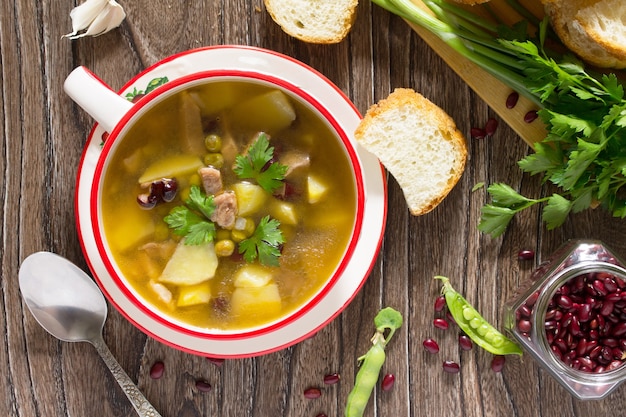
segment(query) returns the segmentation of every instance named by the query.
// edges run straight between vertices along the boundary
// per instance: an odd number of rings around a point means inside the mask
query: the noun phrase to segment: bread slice
[[[422,215],[432,210],[444,199],[459,180],[464,170],[467,156],[466,140],[464,136],[457,128],[453,120],[446,112],[412,89],[397,88],[389,96],[370,107],[355,131],[355,137],[358,143],[375,155],[393,176],[402,189],[410,211],[414,215]]]
[[[565,45],[583,60],[598,67],[609,68],[626,68],[626,1],[622,0],[542,0],[547,14],[555,31]]]
[[[308,43],[325,44],[337,43],[344,39],[351,29],[356,17],[356,8],[359,0],[264,0],[266,9],[272,18],[282,29],[287,34]]]

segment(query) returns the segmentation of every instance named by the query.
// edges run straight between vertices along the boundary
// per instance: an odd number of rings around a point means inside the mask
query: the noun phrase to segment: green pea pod
[[[435,279],[440,279],[443,283],[442,294],[444,295],[448,309],[450,313],[461,330],[469,336],[474,343],[489,352],[495,355],[504,355],[513,354],[522,355],[523,352],[520,346],[500,332],[480,315],[480,313],[459,293],[454,289],[450,283],[448,278],[441,276],[436,276]]]
[[[348,397],[345,412],[345,417],[361,417],[363,413],[373,390],[378,380],[379,375],[386,356],[383,344],[384,342],[377,342],[371,347],[365,356],[355,380],[355,385]]]
[[[385,347],[395,332],[401,325],[403,320],[401,314],[392,308],[388,307],[381,310],[376,316],[374,320],[376,331],[372,339],[373,345],[366,354],[359,358],[362,362],[355,379],[355,384],[348,397],[345,412],[345,417],[361,417],[363,414],[373,390],[378,380],[380,372],[386,356],[385,351]],[[386,330],[390,330],[386,338],[384,334]]]

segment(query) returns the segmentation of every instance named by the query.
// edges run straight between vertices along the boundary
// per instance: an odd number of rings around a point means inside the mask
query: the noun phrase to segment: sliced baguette
[[[555,31],[563,43],[583,60],[598,67],[609,68],[626,68],[626,1],[622,0],[542,0],[547,14]]]
[[[272,18],[282,29],[287,34],[308,43],[325,44],[337,43],[344,39],[351,29],[356,17],[356,8],[359,0],[264,0],[265,7]]]
[[[453,119],[443,110],[412,89],[398,88],[386,98],[371,106],[355,131],[355,138],[362,146],[376,156],[393,176],[402,189],[410,211],[414,215],[422,215],[432,210],[444,199],[459,180],[464,170],[467,156],[466,139],[456,126]]]

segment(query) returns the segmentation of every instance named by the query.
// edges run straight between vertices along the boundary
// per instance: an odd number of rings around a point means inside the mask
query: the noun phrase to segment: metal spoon
[[[160,417],[160,415],[148,401],[115,359],[103,340],[102,331],[107,315],[107,304],[100,290],[91,278],[75,265],[66,259],[50,252],[38,252],[29,256],[23,261],[19,271],[19,284],[22,295],[30,311],[42,327],[58,339],[69,342],[87,341],[91,343],[96,349],[139,415],[146,417]]]

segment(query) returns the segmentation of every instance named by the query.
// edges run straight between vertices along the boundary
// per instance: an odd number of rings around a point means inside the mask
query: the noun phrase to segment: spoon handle
[[[93,340],[91,342],[115,378],[140,417],[162,417],[159,413],[148,401],[128,375],[121,367],[108,348],[101,335]]]

